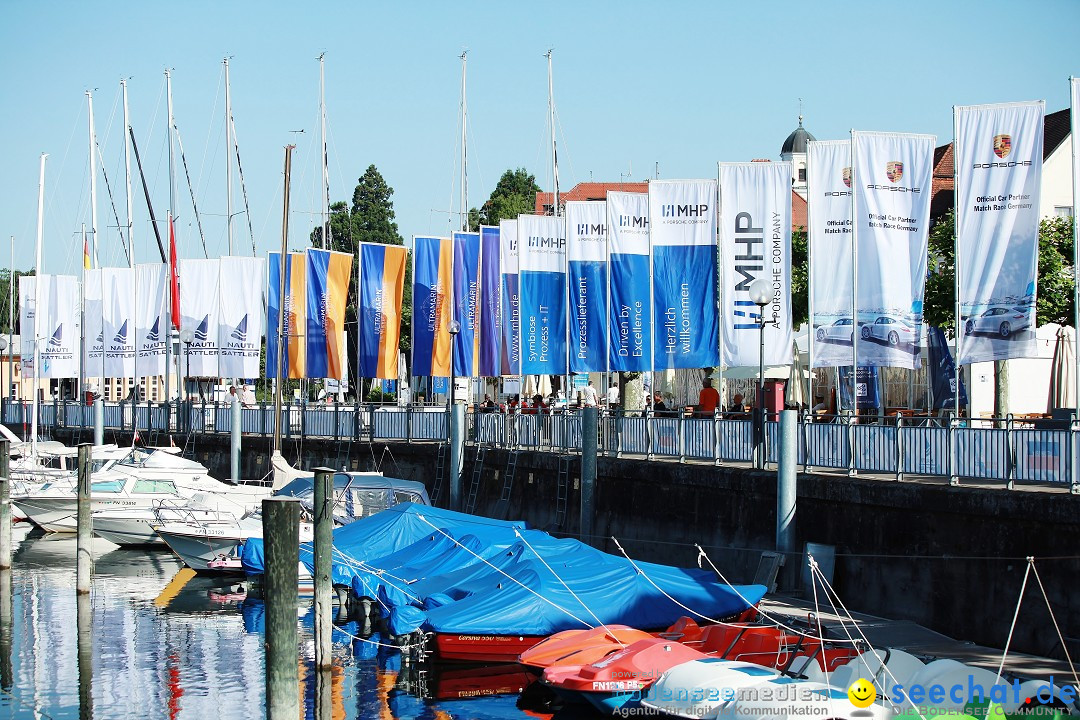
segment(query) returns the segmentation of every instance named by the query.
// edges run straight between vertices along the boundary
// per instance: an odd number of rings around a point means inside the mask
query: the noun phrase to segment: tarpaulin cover
[[[748,606],[731,587],[709,580],[708,573],[637,562],[640,572],[624,558],[607,555],[582,564],[575,562],[587,552],[583,549],[564,554],[558,567],[549,561],[558,578],[539,560],[520,558],[513,569],[506,571],[517,583],[500,574],[493,574],[473,584],[485,585],[453,603],[429,610],[425,628],[440,633],[510,635],[546,635],[587,625],[618,623],[644,629],[664,628],[686,613],[685,606],[710,617],[721,618],[741,612]],[[738,586],[738,592],[751,603],[757,603],[766,592],[764,585]],[[664,590],[658,590],[649,579]]]

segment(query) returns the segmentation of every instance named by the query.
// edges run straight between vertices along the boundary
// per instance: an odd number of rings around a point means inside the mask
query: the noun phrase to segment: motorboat
[[[91,512],[145,510],[163,502],[189,498],[198,493],[213,495],[228,494],[232,500],[241,504],[253,505],[271,492],[264,486],[231,485],[212,478],[202,464],[161,449],[132,447],[119,459],[105,461],[99,470],[91,474]],[[76,528],[77,505],[78,501],[74,478],[65,478],[13,496],[13,504],[30,520],[47,532],[74,532]]]
[[[239,559],[243,543],[249,539],[262,537],[262,519],[258,509],[242,516],[221,512],[200,517],[192,515],[182,518],[170,517],[162,512],[152,524],[159,537],[192,569],[203,572],[241,571]],[[336,525],[343,525],[360,518],[369,516],[398,503],[415,502],[431,505],[423,484],[387,477],[379,473],[335,473],[333,481],[334,503],[333,517]],[[311,543],[315,534],[311,520],[314,507],[314,475],[296,477],[273,495],[299,499],[303,511],[300,527],[300,543]]]

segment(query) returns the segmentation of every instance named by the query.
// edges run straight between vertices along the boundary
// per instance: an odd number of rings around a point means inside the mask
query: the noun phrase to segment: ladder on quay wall
[[[486,453],[486,446],[482,443],[478,443],[474,460],[472,476],[469,491],[465,505],[465,512],[469,514],[475,514],[476,507],[478,502],[478,495],[481,483],[483,466]]]
[[[436,464],[436,476],[431,495],[431,501],[433,505],[438,505],[443,492],[446,476],[446,464],[448,452],[448,443],[440,442],[438,446],[438,450]]]
[[[557,484],[556,509],[554,527],[561,530],[566,519],[569,491],[569,482],[570,466],[574,456],[567,454],[559,455],[559,470]]]
[[[509,451],[503,476],[503,485],[500,497],[496,509],[495,515],[503,519],[508,519],[509,507],[516,470],[519,452],[516,448]]]

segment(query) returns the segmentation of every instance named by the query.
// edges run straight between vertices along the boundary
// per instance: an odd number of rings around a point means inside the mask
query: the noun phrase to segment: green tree
[[[792,232],[791,259],[791,305],[792,327],[797,330],[808,318],[809,275],[808,262],[809,263],[807,233],[805,228],[800,227]]]
[[[1072,264],[1074,240],[1073,239],[1073,218],[1045,218],[1039,223],[1039,242],[1036,317],[1037,326],[1048,323],[1071,324],[1074,316]],[[954,239],[955,217],[952,210],[931,228],[929,236],[928,271],[924,301],[924,316],[928,325],[952,331],[955,312],[955,266]]]
[[[18,289],[19,277],[34,275],[34,270],[22,271],[7,269],[1,269],[0,274],[0,334],[7,335],[10,331],[19,332],[19,324]],[[12,306],[11,282],[14,274],[14,306]],[[10,328],[9,315],[14,322],[14,329]]]
[[[332,203],[327,224],[329,229],[331,249],[353,255],[354,263],[358,262],[358,249],[361,242],[404,246],[404,241],[399,232],[392,200],[393,190],[375,166],[370,164],[354,188],[351,205],[341,202]],[[347,344],[350,376],[355,374],[358,348],[356,343],[357,303],[358,288],[355,281],[350,284],[346,313],[346,327],[350,329]],[[400,349],[408,358],[411,348],[412,284],[411,263],[407,263],[403,294]],[[320,224],[311,231],[310,240],[313,246],[321,247],[325,228]]]
[[[505,171],[488,199],[479,210],[479,222],[485,225],[497,226],[502,219],[514,219],[520,214],[531,214],[535,211],[536,195],[540,190],[533,175],[523,168]]]

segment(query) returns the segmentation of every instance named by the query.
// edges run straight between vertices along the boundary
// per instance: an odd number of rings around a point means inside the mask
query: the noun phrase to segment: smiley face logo
[[[876,699],[876,689],[871,683],[864,679],[860,678],[849,687],[848,692],[848,696],[851,704],[858,708],[866,708],[873,704]]]

